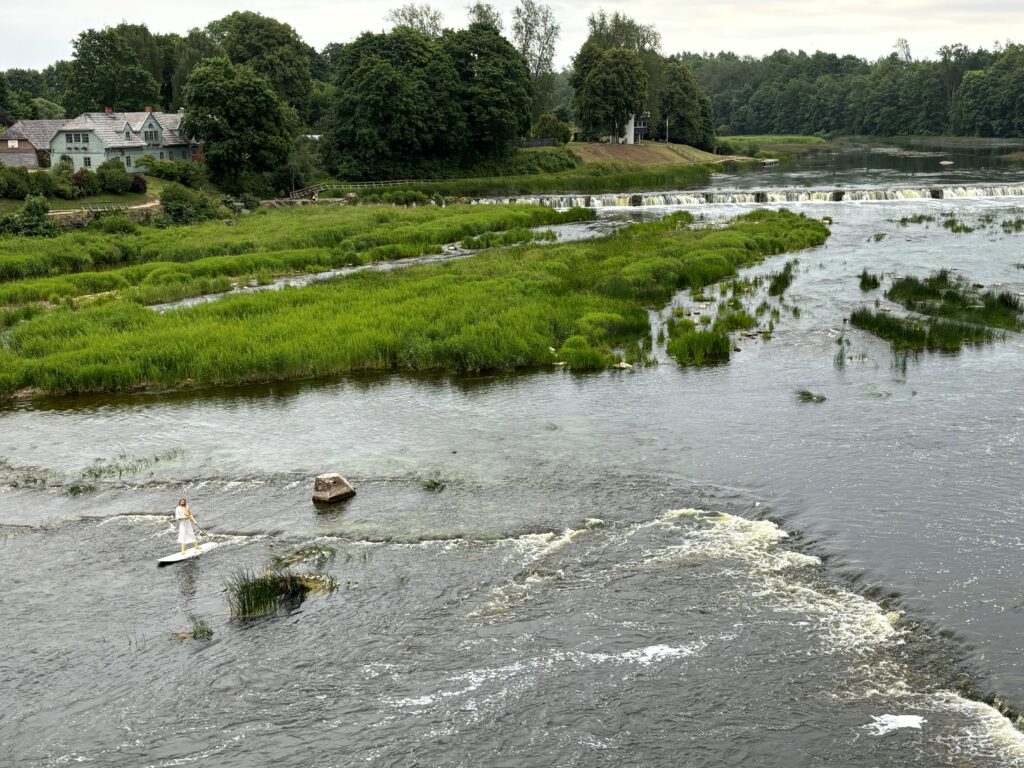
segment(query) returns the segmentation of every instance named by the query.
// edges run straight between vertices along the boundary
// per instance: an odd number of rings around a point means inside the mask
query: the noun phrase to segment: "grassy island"
[[[771,255],[822,244],[829,234],[825,225],[790,212],[758,211],[741,216],[725,229],[692,228],[689,214],[680,213],[656,222],[632,225],[601,240],[487,251],[467,260],[418,266],[391,273],[364,272],[320,285],[258,294],[228,296],[215,302],[160,314],[131,301],[116,298],[79,307],[59,307],[11,325],[0,353],[0,394],[8,397],[20,391],[58,394],[125,390],[134,388],[204,386],[329,376],[360,371],[435,371],[462,372],[532,368],[560,363],[577,370],[607,367],[621,359],[621,350],[649,339],[651,329],[645,307],[663,305],[679,288],[707,286]],[[178,230],[181,247],[192,241],[187,230]]]

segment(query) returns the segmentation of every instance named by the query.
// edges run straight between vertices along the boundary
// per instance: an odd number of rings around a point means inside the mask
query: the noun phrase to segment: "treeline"
[[[781,50],[761,58],[741,57],[731,53],[705,54],[684,53],[677,58],[690,66],[701,87],[709,94],[719,134],[796,134],[830,133],[856,135],[951,135],[997,137],[1024,137],[1024,47],[1012,44],[992,50],[972,49],[960,44],[942,47],[935,59],[914,59],[905,40],[899,40],[892,54],[873,63],[857,57],[818,52],[811,54]]]

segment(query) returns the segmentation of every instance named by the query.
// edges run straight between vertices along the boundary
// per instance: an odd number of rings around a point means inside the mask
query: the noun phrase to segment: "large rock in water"
[[[313,496],[313,501],[320,503],[332,503],[348,499],[356,495],[356,491],[344,477],[337,473],[321,474],[316,477]]]

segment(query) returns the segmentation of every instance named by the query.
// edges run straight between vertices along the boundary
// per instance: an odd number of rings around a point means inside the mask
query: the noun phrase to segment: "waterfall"
[[[542,195],[496,198],[482,198],[474,200],[474,204],[525,204],[542,205],[558,209],[566,209],[574,207],[599,208],[695,206],[721,204],[773,204],[819,202],[858,202],[934,199],[1024,197],[1024,185],[1004,185],[994,186],[972,185],[973,186],[941,187],[870,188],[779,189],[760,191],[734,190],[623,194],[567,195]]]

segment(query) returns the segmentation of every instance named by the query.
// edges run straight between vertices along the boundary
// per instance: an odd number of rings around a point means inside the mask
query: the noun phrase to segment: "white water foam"
[[[872,736],[883,736],[894,731],[907,728],[921,730],[923,723],[927,722],[922,716],[914,715],[898,715],[885,714],[878,716],[872,716],[873,722],[862,727],[870,731]]]

